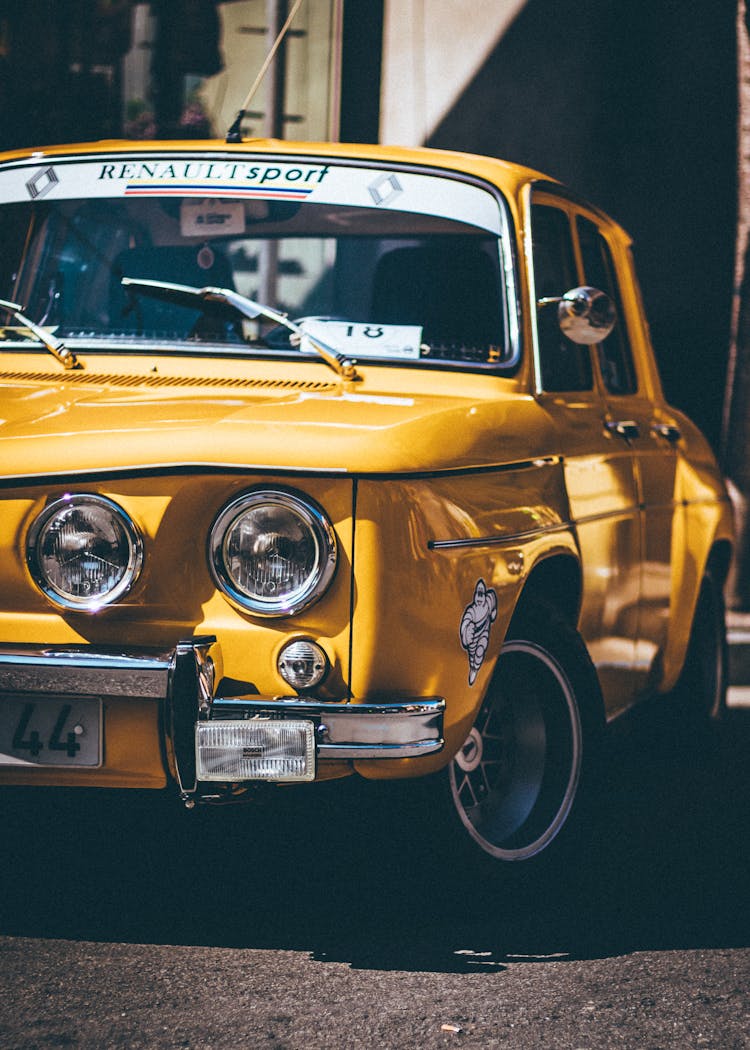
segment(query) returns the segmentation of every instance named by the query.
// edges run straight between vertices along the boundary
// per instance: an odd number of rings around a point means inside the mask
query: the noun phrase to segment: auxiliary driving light
[[[285,645],[279,654],[277,665],[280,674],[289,685],[298,690],[305,690],[313,688],[321,682],[328,670],[328,661],[325,653],[320,646],[313,642],[305,640],[296,640]]]
[[[315,724],[308,720],[279,720],[256,718],[258,719],[199,722],[196,727],[196,743],[197,777],[199,781],[241,782],[250,780],[280,782],[293,781],[312,781],[315,776]]]

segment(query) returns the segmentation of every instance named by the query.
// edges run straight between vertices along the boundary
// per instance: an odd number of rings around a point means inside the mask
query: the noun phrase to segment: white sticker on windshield
[[[243,202],[216,198],[207,198],[203,199],[183,199],[180,208],[180,225],[182,237],[207,237],[215,235],[236,235],[245,233],[245,214]]]
[[[385,357],[405,359],[419,359],[422,339],[422,326],[358,323],[346,321],[333,321],[312,318],[301,321],[301,327],[306,334],[316,337],[348,356],[361,358],[366,357]],[[301,348],[304,352],[315,352],[314,348],[304,345],[307,341],[303,340]]]

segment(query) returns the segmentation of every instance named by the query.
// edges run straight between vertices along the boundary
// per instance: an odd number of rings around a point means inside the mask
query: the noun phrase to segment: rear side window
[[[614,395],[625,395],[635,393],[637,384],[631,349],[628,337],[619,286],[609,246],[594,222],[582,216],[577,216],[577,227],[586,283],[607,293],[614,303],[617,311],[617,323],[612,332],[599,346],[600,369],[607,391]]]
[[[571,227],[567,213],[557,208],[545,205],[533,205],[531,211],[534,276],[537,302],[545,298],[559,297],[580,283],[577,274]],[[545,390],[552,392],[591,390],[593,383],[589,348],[577,345],[563,335],[558,324],[556,304],[537,305],[537,323],[542,385]]]

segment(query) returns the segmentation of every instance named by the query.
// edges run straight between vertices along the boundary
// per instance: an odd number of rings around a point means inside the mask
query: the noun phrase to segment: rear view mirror
[[[581,286],[569,290],[560,297],[543,298],[538,301],[539,306],[558,303],[558,322],[563,334],[573,342],[580,345],[591,345],[603,341],[612,331],[616,322],[616,313],[614,304],[608,294],[589,286]]]

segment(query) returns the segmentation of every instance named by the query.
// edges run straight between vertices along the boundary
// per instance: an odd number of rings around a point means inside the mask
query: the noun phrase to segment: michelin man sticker
[[[469,661],[469,684],[473,685],[484,660],[488,645],[491,626],[497,615],[497,596],[495,590],[487,588],[483,579],[479,579],[476,584],[472,601],[464,610],[460,625],[460,638],[462,647],[466,650]]]

